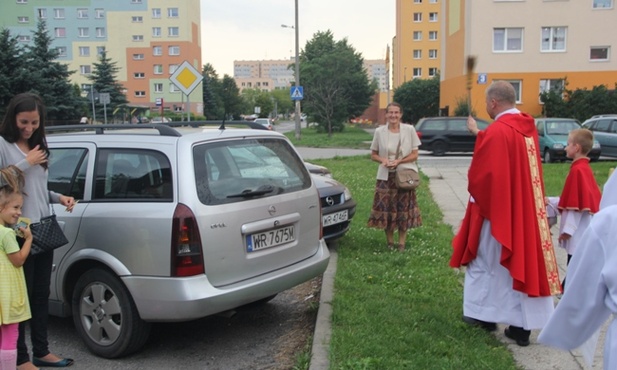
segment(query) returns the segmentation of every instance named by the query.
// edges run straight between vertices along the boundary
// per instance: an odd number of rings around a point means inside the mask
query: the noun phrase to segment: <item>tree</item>
[[[33,32],[33,45],[26,48],[22,63],[25,67],[16,78],[25,83],[17,90],[13,90],[14,94],[30,91],[39,94],[45,103],[47,110],[47,118],[51,120],[58,120],[77,119],[81,113],[80,107],[82,103],[82,99],[79,95],[75,95],[75,91],[72,86],[69,79],[73,71],[69,71],[67,65],[57,62],[58,51],[51,46],[53,40],[49,34],[44,20],[39,20],[36,31]]]
[[[225,74],[222,81],[221,86],[220,96],[222,100],[224,109],[224,117],[227,118],[232,115],[234,119],[238,119],[242,113],[243,104],[240,96],[239,91],[234,79],[230,75]]]
[[[349,45],[347,39],[335,41],[330,30],[323,32],[317,32],[312,40],[308,41],[300,56],[300,71],[301,81],[304,88],[304,96],[303,105],[306,111],[319,122],[319,127],[331,134],[333,130],[342,131],[345,122],[351,117],[361,115],[369,105],[376,89],[375,84],[370,82],[366,71],[363,65],[363,58],[353,47]]]
[[[439,112],[439,75],[429,79],[414,79],[404,83],[396,89],[395,88],[393,99],[403,106],[403,122],[415,124],[420,118],[424,117],[437,116]]]
[[[207,119],[224,119],[224,106],[221,97],[221,82],[215,69],[209,62],[203,66],[202,72],[203,80],[202,86],[203,90],[204,116],[205,115]]]
[[[276,109],[278,114],[290,114],[294,109],[294,105],[290,97],[290,89],[288,88],[286,89],[276,89],[271,92],[271,94],[274,99],[276,103]]]
[[[15,78],[16,75],[20,74],[20,70],[24,68],[21,59],[22,50],[19,48],[19,44],[16,37],[11,36],[9,29],[3,28],[0,32],[0,118],[4,116],[5,110],[10,100],[14,96],[14,92],[18,90],[18,86],[19,82]]]
[[[543,104],[543,115],[546,117],[557,117],[574,118],[582,122],[594,115],[617,112],[617,82],[611,91],[606,85],[593,86],[591,90],[583,89],[570,90],[567,88],[568,82],[564,77],[564,87],[543,92],[540,95],[540,99]]]
[[[265,118],[270,116],[274,108],[274,101],[272,96],[270,92],[265,91],[258,89],[244,89],[241,95],[244,102],[244,112],[253,112],[256,106],[260,108],[259,118]]]
[[[97,108],[97,119],[102,119],[105,115],[103,111],[104,107],[107,109],[107,117],[117,108],[128,103],[128,101],[123,91],[125,89],[123,85],[117,82],[116,76],[120,69],[117,65],[117,63],[112,61],[107,55],[104,49],[99,56],[98,62],[93,63],[94,68],[88,78],[92,83],[95,92],[102,93],[108,93],[110,97],[110,103],[105,106],[101,103]]]

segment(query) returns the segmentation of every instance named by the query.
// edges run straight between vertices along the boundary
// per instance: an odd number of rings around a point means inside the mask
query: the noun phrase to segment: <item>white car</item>
[[[151,123],[168,123],[172,121],[170,119],[166,117],[162,117],[158,116],[159,117],[153,117],[150,122]]]
[[[258,118],[253,122],[260,124],[265,127],[269,130],[273,130],[273,126],[270,119],[268,118]]]

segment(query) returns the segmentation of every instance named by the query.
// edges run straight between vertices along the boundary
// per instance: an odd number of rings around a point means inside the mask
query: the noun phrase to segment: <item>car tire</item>
[[[447,143],[441,140],[437,140],[432,144],[431,149],[433,155],[436,156],[444,156],[448,149],[448,147]]]
[[[140,318],[134,302],[127,289],[115,275],[103,269],[97,268],[88,271],[80,276],[73,292],[72,303],[73,320],[76,330],[90,351],[96,355],[105,358],[116,358],[130,354],[140,349],[146,342],[150,333],[151,325]]]
[[[551,155],[549,150],[547,149],[545,149],[543,157],[544,163],[552,163],[554,161]]]

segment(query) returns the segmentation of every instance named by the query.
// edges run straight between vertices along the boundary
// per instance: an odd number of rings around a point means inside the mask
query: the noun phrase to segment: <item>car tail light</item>
[[[418,138],[421,139],[422,137],[422,133],[420,131],[416,131]]]
[[[320,219],[319,224],[320,231],[319,235],[319,239],[322,239],[323,237],[323,220],[322,207],[321,200],[318,194],[319,202],[319,211],[320,209],[319,215]]]
[[[180,204],[176,207],[173,217],[172,226],[171,255],[171,276],[178,277],[199,275],[205,272],[200,234],[195,217],[191,210],[186,205]]]

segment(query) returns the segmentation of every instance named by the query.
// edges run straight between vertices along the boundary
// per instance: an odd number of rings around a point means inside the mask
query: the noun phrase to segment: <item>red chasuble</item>
[[[565,182],[558,206],[558,210],[571,210],[580,212],[587,211],[593,214],[598,212],[601,195],[600,189],[596,182],[589,164],[589,158],[580,158],[572,163],[571,168]]]
[[[547,296],[560,293],[561,289],[544,202],[544,188],[538,148],[538,138],[534,120],[531,116],[522,113],[503,115],[485,130],[478,133],[473,157],[468,174],[469,183],[468,190],[476,203],[469,202],[464,220],[458,233],[453,240],[454,251],[449,266],[456,267],[467,264],[476,258],[482,225],[485,218],[491,222],[491,235],[502,245],[501,264],[508,269],[513,279],[513,288],[532,297]]]

